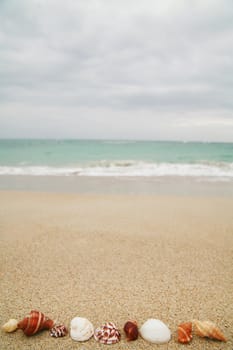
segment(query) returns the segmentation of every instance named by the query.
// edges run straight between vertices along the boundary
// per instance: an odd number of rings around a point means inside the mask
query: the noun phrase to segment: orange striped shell
[[[44,329],[51,329],[54,325],[54,321],[45,316],[42,312],[34,310],[32,310],[29,315],[22,320],[18,323],[18,328],[23,330],[24,334],[28,336],[34,335],[35,334]]]
[[[191,322],[188,322],[178,325],[177,333],[178,331],[178,342],[185,344],[190,342],[192,339],[192,324]]]

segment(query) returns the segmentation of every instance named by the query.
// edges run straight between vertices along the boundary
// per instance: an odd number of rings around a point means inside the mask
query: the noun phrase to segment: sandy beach
[[[0,0],[0,236],[0,350],[106,350],[196,350],[233,350],[233,88],[233,47],[233,1],[139,1],[90,1]],[[71,338],[70,324],[75,317],[85,318],[93,324],[88,341],[78,342]],[[39,331],[32,336],[24,335],[22,322],[33,311],[38,311],[40,321],[45,315],[50,326],[45,330],[37,324]],[[220,340],[197,336],[194,329],[198,321],[207,321],[223,334]],[[147,342],[140,329],[151,318],[164,323],[156,335],[158,344]],[[188,322],[193,328],[190,344],[178,343],[178,325]],[[140,336],[134,341],[128,341],[123,328],[127,321],[136,321]],[[111,321],[116,327],[104,333],[105,344],[98,343],[98,328]],[[58,338],[50,336],[54,325],[67,328],[66,336]],[[13,318],[16,327],[13,332],[7,332],[5,325]],[[121,342],[110,344],[119,337]]]
[[[0,321],[1,325],[11,318],[21,319],[33,309],[40,310],[53,319],[69,325],[71,319],[76,316],[87,317],[96,327],[107,321],[114,321],[122,333],[122,342],[111,347],[115,349],[193,349],[198,350],[233,349],[233,305],[232,301],[233,281],[233,197],[160,195],[74,194],[2,191],[0,195],[0,269],[1,282],[0,305]],[[0,349],[6,350],[17,349],[101,349],[107,346],[98,344],[94,339],[84,343],[76,343],[68,336],[61,339],[51,338],[48,331],[44,331],[33,337],[26,337],[21,330],[6,335],[1,329]],[[127,343],[123,332],[124,323],[129,319],[136,319],[140,327],[148,318],[159,318],[168,325],[172,333],[172,339],[168,344],[158,345],[149,344],[141,338],[134,342]],[[225,343],[194,337],[190,345],[179,345],[176,340],[176,329],[178,324],[192,319],[209,320],[216,322],[229,340]]]

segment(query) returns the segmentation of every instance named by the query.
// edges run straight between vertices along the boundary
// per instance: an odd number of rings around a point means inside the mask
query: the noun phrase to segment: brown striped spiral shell
[[[29,315],[22,320],[18,323],[18,328],[23,330],[24,334],[28,336],[34,335],[35,334],[44,329],[51,329],[54,325],[54,321],[45,316],[42,312],[34,310],[32,310]]]

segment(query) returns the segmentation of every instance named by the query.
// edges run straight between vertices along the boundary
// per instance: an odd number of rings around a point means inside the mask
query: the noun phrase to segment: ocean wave
[[[184,164],[180,163],[155,163],[137,162],[129,160],[125,161],[102,161],[84,165],[60,167],[44,166],[28,166],[24,165],[16,166],[0,166],[0,175],[13,175],[46,176],[123,176],[128,176],[126,177],[135,176],[151,177],[166,176],[187,176],[200,177],[233,178],[233,163],[204,163],[192,164],[188,163]]]

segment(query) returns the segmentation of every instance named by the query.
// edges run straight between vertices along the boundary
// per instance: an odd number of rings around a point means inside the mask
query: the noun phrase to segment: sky
[[[219,141],[233,142],[233,0],[227,0],[116,0],[0,0],[0,138],[46,138],[129,139]]]

